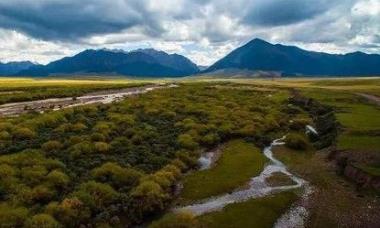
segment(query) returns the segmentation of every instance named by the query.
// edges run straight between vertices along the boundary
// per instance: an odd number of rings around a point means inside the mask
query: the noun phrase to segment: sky
[[[332,53],[346,53],[356,51],[380,54],[380,0],[0,0],[0,62],[28,60],[44,64],[67,56],[71,56],[86,49],[98,49],[102,48],[130,50],[141,48],[153,48],[186,56],[199,65],[210,65],[236,48],[254,38],[260,38],[269,42],[290,45],[296,45],[304,49]]]

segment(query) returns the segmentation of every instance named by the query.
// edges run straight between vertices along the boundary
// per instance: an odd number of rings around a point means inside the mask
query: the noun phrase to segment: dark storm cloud
[[[0,1],[0,27],[21,31],[33,37],[48,40],[75,40],[93,35],[116,33],[135,26],[141,27],[143,32],[152,37],[159,37],[165,32],[161,25],[163,21],[174,20],[181,21],[197,19],[211,20],[206,22],[212,25],[212,18],[205,8],[209,7],[215,15],[223,14],[247,24],[254,24],[264,26],[273,26],[290,24],[309,19],[327,10],[335,1],[319,0],[237,0],[233,2],[224,0],[205,0],[165,1],[159,2],[163,9],[173,7],[174,11],[166,12],[159,7],[153,10],[149,8],[150,4],[155,1],[142,0],[29,0]],[[219,41],[224,37],[218,37]]]
[[[314,18],[316,16],[327,11],[329,9],[336,4],[336,1],[316,0],[255,0],[251,2],[246,15],[244,19],[243,19],[245,23],[256,25],[267,26],[275,26],[286,25],[295,23]]]
[[[141,1],[135,0],[124,1],[124,0],[107,1],[103,0],[65,0],[23,0],[13,0],[8,2],[0,1],[0,27],[18,30],[34,37],[49,40],[70,40],[95,34],[104,34],[116,32],[138,25],[145,25],[147,32],[153,34],[160,30],[159,24],[155,23],[155,20],[151,20],[145,9]]]

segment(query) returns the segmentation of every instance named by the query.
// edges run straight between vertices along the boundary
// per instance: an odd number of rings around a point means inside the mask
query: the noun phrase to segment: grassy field
[[[237,228],[250,227],[271,228],[277,220],[290,206],[297,198],[297,195],[293,192],[284,192],[268,197],[256,199],[252,199],[242,203],[233,204],[229,205],[219,212],[215,212],[199,217],[200,224],[204,225],[204,227],[215,228]]]
[[[366,167],[363,171],[371,170],[372,171],[380,172],[380,118],[380,107],[355,94],[354,92],[343,91],[339,90],[323,90],[307,89],[303,88],[302,90],[304,95],[315,99],[325,104],[332,106],[336,111],[336,115],[337,119],[342,126],[340,134],[337,141],[337,150],[344,150],[347,155],[358,162],[358,167]],[[351,81],[344,81],[336,83],[341,86],[352,85]],[[358,86],[363,86],[364,81],[358,81]],[[380,84],[377,80],[373,80],[374,85]],[[330,85],[330,84],[326,82],[320,83]]]
[[[242,140],[235,140],[227,143],[223,149],[222,154],[215,167],[208,170],[200,171],[192,173],[186,176],[183,181],[183,185],[184,187],[180,197],[180,203],[188,203],[229,192],[239,187],[241,187],[248,182],[250,178],[259,174],[265,165],[266,159],[258,148],[253,145]]]

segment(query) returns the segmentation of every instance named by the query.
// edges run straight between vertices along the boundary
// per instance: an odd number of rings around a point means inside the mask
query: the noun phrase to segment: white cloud
[[[313,0],[306,3],[302,0],[180,0],[176,1],[168,0],[81,0],[10,0],[0,2],[0,61],[19,60],[31,60],[43,63],[76,53],[86,48],[112,48],[129,50],[137,48],[151,47],[172,53],[176,52],[184,55],[201,65],[209,65],[225,55],[235,48],[256,37],[265,39],[271,42],[297,45],[304,48],[323,52],[342,53],[359,50],[365,52],[380,53],[380,0]]]
[[[29,60],[35,62],[42,63],[46,63],[63,57],[75,53],[79,47],[75,47],[70,44],[56,43],[39,40],[29,37],[26,35],[15,31],[9,30],[0,29],[0,59],[2,62],[15,61],[20,61]]]

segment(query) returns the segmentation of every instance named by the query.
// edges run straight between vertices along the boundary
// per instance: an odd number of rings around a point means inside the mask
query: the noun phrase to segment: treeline
[[[239,89],[239,84],[228,88],[217,88],[209,84],[185,84],[177,88],[159,90],[127,99],[121,102],[108,105],[92,105],[73,108],[42,114],[27,114],[14,119],[0,120],[0,224],[11,227],[88,227],[101,226],[124,227],[143,222],[147,219],[160,213],[170,204],[176,184],[183,173],[196,167],[200,152],[232,137],[247,137],[251,138],[269,136],[280,129],[285,130],[289,124],[289,108],[286,103],[287,93],[283,91],[271,92],[256,91],[248,89]]]

